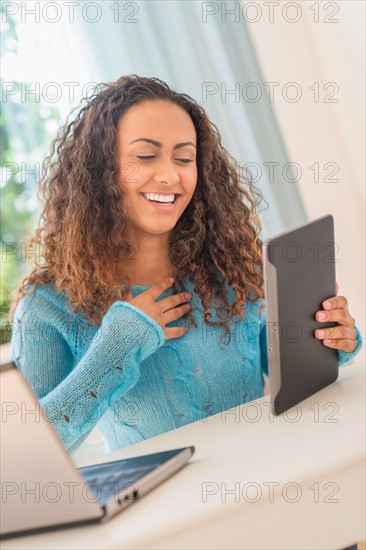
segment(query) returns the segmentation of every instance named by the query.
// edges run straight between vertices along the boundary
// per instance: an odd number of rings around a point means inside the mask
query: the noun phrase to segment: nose
[[[157,183],[164,183],[173,186],[180,182],[180,177],[176,167],[173,162],[169,159],[161,159],[157,166],[153,179]]]

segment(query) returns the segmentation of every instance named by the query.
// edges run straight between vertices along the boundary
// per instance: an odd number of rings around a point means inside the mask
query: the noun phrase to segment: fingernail
[[[323,302],[323,306],[328,309],[332,307],[332,302],[328,300],[328,301]]]
[[[319,330],[318,333],[318,335],[320,338],[324,338],[325,336],[325,331],[323,330]]]
[[[170,277],[169,280],[169,281],[172,285],[174,282],[174,278]]]
[[[324,343],[328,345],[333,343],[332,340],[326,339],[322,341],[324,342]]]
[[[324,312],[320,312],[319,314],[318,312],[318,317],[319,319],[323,319],[323,321],[326,317],[326,313]]]
[[[193,296],[188,292],[185,293],[185,298],[188,299],[189,299]]]

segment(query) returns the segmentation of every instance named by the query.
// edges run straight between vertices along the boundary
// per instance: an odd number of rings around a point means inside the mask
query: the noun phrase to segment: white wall
[[[365,329],[365,138],[365,22],[365,2],[351,0],[340,2],[281,2],[274,12],[273,23],[269,18],[269,9],[264,2],[255,2],[262,7],[262,17],[256,22],[248,23],[250,32],[262,71],[264,81],[281,83],[275,90],[273,106],[290,160],[299,164],[302,170],[302,177],[297,183],[309,220],[329,213],[333,214],[335,221],[335,240],[339,247],[337,257],[339,261],[336,267],[340,294],[348,298],[351,312],[363,334]],[[325,177],[331,173],[331,169],[320,171],[320,182],[314,182],[314,172],[308,168],[317,161],[321,167],[328,162],[335,162],[339,166],[338,183],[324,182]],[[302,97],[295,103],[282,98],[283,85],[294,81],[301,87]],[[335,82],[340,89],[333,97],[338,103],[327,103],[322,100],[335,88],[322,89],[327,82]],[[315,82],[319,82],[320,102],[314,102],[314,92],[309,89]],[[319,22],[314,22],[315,14],[309,7],[319,5]],[[254,9],[251,13],[248,6],[247,19],[256,19]],[[327,17],[339,20],[335,23],[327,23],[323,20]],[[302,10],[299,22],[290,23],[285,19],[296,19]],[[284,17],[282,11],[286,4],[293,4],[292,8],[288,7]],[[244,7],[249,2],[241,2]],[[288,91],[294,93],[294,87]]]

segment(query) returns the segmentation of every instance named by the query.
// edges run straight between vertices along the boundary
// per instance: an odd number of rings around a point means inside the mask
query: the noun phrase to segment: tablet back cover
[[[336,284],[335,271],[337,246],[334,240],[334,223],[332,215],[327,215],[301,227],[268,240],[264,246],[264,268],[267,310],[267,353],[268,357],[272,413],[278,415],[335,381],[338,376],[338,351],[325,346],[314,334],[315,328],[336,327],[337,323],[319,323],[315,318],[315,313],[323,308],[321,303],[327,298],[336,295]]]

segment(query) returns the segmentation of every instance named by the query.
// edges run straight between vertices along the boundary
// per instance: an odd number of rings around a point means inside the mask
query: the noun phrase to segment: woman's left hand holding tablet
[[[325,300],[322,304],[324,309],[318,311],[315,315],[317,322],[336,322],[340,325],[329,328],[321,328],[315,330],[315,337],[323,341],[323,344],[329,347],[351,353],[356,349],[357,345],[356,339],[358,335],[354,329],[355,325],[355,320],[350,314],[348,308],[348,302],[346,297],[336,295]],[[338,293],[338,283],[336,292]]]

